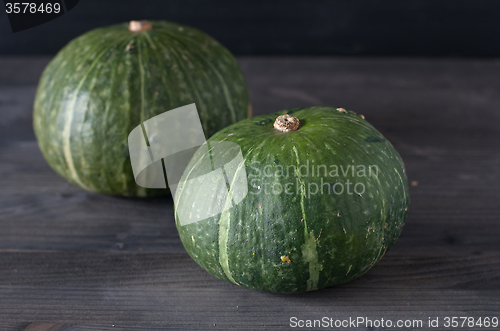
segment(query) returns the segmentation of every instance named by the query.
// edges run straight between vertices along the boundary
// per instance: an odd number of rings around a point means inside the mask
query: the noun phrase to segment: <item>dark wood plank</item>
[[[263,293],[229,285],[221,287],[189,288],[184,287],[175,289],[158,286],[153,287],[141,286],[115,287],[111,286],[98,287],[32,286],[0,288],[2,299],[0,306],[5,315],[4,320],[11,321],[28,317],[39,322],[68,321],[75,323],[106,323],[118,325],[167,325],[172,328],[181,329],[207,330],[215,324],[218,329],[236,329],[251,330],[266,328],[275,329],[289,326],[290,317],[295,316],[301,319],[317,319],[326,316],[338,319],[365,317],[376,319],[425,319],[452,315],[463,316],[490,316],[498,314],[498,290],[490,292],[497,297],[487,295],[485,291],[447,290],[431,290],[419,289],[404,291],[372,288],[371,290],[338,287],[312,293],[291,296]],[[30,297],[31,305],[20,305],[18,298],[20,292]],[[398,296],[401,300],[393,300]],[[436,310],[436,306],[444,308]],[[467,305],[460,304],[467,301]]]
[[[500,62],[494,61],[383,59],[272,58],[239,58],[249,84],[255,114],[260,114],[282,109],[320,104],[345,107],[361,113],[392,142],[405,161],[410,181],[418,181],[418,185],[412,186],[410,214],[400,239],[384,259],[369,272],[353,282],[329,289],[295,296],[277,295],[253,291],[222,282],[206,273],[192,261],[183,249],[175,228],[171,198],[127,199],[87,193],[65,182],[47,166],[38,148],[31,129],[31,110],[36,79],[48,59],[22,60],[0,59],[0,276],[0,330],[58,327],[62,330],[211,329],[246,330],[288,328],[290,316],[306,319],[329,317],[341,319],[362,316],[378,319],[424,319],[449,316],[498,316],[500,312],[500,204],[499,93]],[[8,83],[18,67],[25,70],[12,85]],[[8,67],[10,75],[1,70]]]
[[[4,85],[0,91],[6,93],[5,88],[10,86],[10,87],[18,85],[36,85],[45,67],[52,58],[52,56],[17,56],[15,57],[0,57],[0,61],[2,69],[0,72],[0,85]],[[32,94],[27,94],[22,100],[14,96],[13,100],[19,100],[20,104],[27,98],[32,98]]]
[[[140,253],[118,252],[113,253],[93,252],[42,251],[35,250],[11,251],[3,250],[0,268],[0,286],[87,286],[159,286],[171,288],[195,288],[218,287],[233,288],[234,286],[223,282],[205,272],[185,253]],[[392,290],[437,289],[477,291],[498,288],[500,277],[500,252],[477,255],[471,254],[450,254],[445,251],[437,252],[431,257],[419,247],[412,250],[397,247],[369,272],[356,280],[343,286],[347,288],[368,289],[374,288]]]

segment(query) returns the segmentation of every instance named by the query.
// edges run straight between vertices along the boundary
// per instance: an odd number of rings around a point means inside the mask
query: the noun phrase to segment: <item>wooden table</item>
[[[500,317],[500,60],[325,58],[275,58],[238,58],[247,78],[255,115],[292,107],[327,105],[351,109],[362,114],[390,140],[403,157],[412,186],[410,214],[399,241],[371,271],[353,282],[336,287],[299,295],[278,295],[249,290],[217,280],[195,264],[183,249],[174,224],[171,198],[151,199],[126,199],[88,193],[69,184],[48,167],[37,146],[31,126],[32,103],[38,79],[49,58],[0,58],[0,330],[132,330],[149,329],[232,330],[289,329],[292,316],[302,320],[328,318],[341,320],[361,318],[381,321],[422,320],[425,330],[429,319],[438,319],[442,330],[445,317]],[[371,329],[362,323],[358,329]]]

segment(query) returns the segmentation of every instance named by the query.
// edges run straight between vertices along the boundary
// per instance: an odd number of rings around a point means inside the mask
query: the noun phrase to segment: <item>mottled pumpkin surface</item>
[[[89,191],[126,196],[145,196],[153,194],[168,194],[168,190],[150,190],[137,186],[133,177],[128,149],[127,137],[131,130],[146,120],[166,111],[195,102],[207,138],[224,127],[247,117],[248,107],[247,91],[243,75],[235,59],[227,49],[205,33],[190,27],[162,21],[152,21],[152,30],[136,32],[129,31],[128,23],[93,30],[73,40],[61,50],[45,69],[39,83],[34,106],[34,128],[41,149],[47,161],[56,172],[71,182]]]
[[[409,208],[409,190],[403,161],[390,142],[361,116],[344,110],[324,107],[314,107],[305,109],[290,109],[241,121],[216,133],[208,142],[225,141],[239,145],[243,157],[247,194],[243,200],[218,214],[195,222],[180,222],[179,215],[196,215],[204,210],[212,208],[212,199],[200,198],[201,192],[190,186],[205,153],[199,151],[193,157],[176,192],[175,198],[177,227],[184,247],[195,261],[214,276],[232,283],[260,290],[282,293],[300,293],[347,282],[363,274],[373,267],[394,244],[401,233]],[[297,131],[282,132],[272,127],[276,119],[281,114],[289,114],[301,121]],[[229,198],[236,188],[234,183],[228,182]]]

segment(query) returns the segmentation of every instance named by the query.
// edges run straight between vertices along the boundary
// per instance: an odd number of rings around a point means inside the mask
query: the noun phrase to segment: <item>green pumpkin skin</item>
[[[209,209],[210,200],[196,201],[196,197],[186,193],[191,173],[195,173],[201,153],[196,153],[187,168],[175,195],[176,209],[176,222],[182,243],[189,254],[199,265],[218,278],[242,286],[275,293],[298,293],[315,290],[347,282],[365,273],[378,262],[394,244],[399,236],[407,216],[409,204],[409,190],[403,161],[392,145],[372,126],[360,116],[344,110],[324,107],[314,107],[305,109],[291,109],[272,114],[243,120],[216,133],[208,140],[234,142],[240,146],[246,170],[248,194],[240,203],[222,213],[195,223],[180,225],[179,210],[196,213],[196,209]],[[344,176],[322,171],[320,176],[312,176],[313,165],[374,165],[380,167],[377,176],[360,176],[349,173]],[[313,194],[314,183],[319,185],[321,177],[332,184],[349,180],[366,185],[363,194],[328,194],[326,186],[322,194]],[[274,120],[282,114],[291,114],[300,120],[298,131],[280,132],[273,127]],[[308,159],[310,172],[307,177],[304,168],[300,174],[290,167],[289,177],[280,171],[279,165],[294,166],[307,165]],[[275,186],[275,194],[271,189],[274,183],[280,183],[283,189]],[[292,183],[292,188],[285,192],[286,183]],[[269,194],[264,193],[265,184]],[[341,192],[339,185],[336,192]]]
[[[196,104],[205,134],[207,138],[224,127],[247,117],[248,105],[247,90],[243,75],[235,59],[227,49],[206,34],[193,28],[164,21],[151,21],[152,29],[148,31],[131,32],[127,23],[92,30],[73,40],[60,51],[44,70],[38,86],[34,106],[34,130],[41,150],[48,163],[56,172],[69,181],[87,190],[106,194],[128,196],[145,196],[170,194],[166,189],[148,189],[140,187],[134,181],[128,149],[128,133],[144,121],[169,110],[192,103]]]

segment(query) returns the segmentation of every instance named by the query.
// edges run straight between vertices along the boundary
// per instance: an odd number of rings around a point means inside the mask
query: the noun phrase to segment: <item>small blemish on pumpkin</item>
[[[182,32],[184,29],[183,27],[179,27],[178,30]]]
[[[254,124],[259,125],[266,125],[272,122],[272,119],[268,119],[270,118],[266,119],[262,121],[257,122]]]
[[[387,228],[388,224],[389,223],[385,223],[384,226],[384,228]]]
[[[282,257],[281,255],[281,260],[284,262],[291,263],[291,261],[288,256],[283,255]]]

